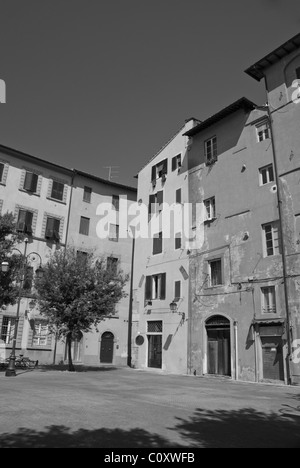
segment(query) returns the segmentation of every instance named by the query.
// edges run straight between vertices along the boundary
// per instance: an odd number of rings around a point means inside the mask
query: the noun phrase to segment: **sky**
[[[300,32],[300,0],[77,0],[0,0],[0,78],[6,82],[6,104],[0,104],[0,144],[13,148],[70,168],[74,168],[108,179],[108,166],[115,166],[111,175],[115,182],[136,187],[135,175],[182,126],[185,120],[192,117],[204,120],[243,96],[261,105],[266,102],[264,85],[250,78],[244,70],[289,39]]]

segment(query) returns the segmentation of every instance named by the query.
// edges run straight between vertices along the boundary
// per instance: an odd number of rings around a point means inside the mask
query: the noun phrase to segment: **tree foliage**
[[[7,273],[3,273],[0,267],[0,307],[16,303],[18,296],[18,283],[22,259],[22,256],[14,250],[18,244],[22,241],[24,236],[16,232],[16,222],[12,213],[7,213],[0,217],[0,265],[4,262],[9,262],[9,269]]]
[[[92,331],[101,321],[106,316],[115,313],[115,306],[125,296],[124,287],[128,279],[120,270],[108,269],[103,259],[96,259],[93,255],[79,256],[75,250],[71,248],[63,250],[57,250],[43,269],[43,276],[35,281],[35,285],[39,307],[42,314],[48,318],[50,329],[59,338],[66,338],[69,353],[69,369],[74,370],[71,355],[71,345],[73,340],[79,337],[82,333]]]

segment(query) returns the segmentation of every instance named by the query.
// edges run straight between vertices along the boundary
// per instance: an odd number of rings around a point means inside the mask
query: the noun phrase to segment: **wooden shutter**
[[[162,253],[162,232],[159,232],[161,233],[155,235],[153,239],[153,255],[155,255],[161,253]]]
[[[155,195],[151,195],[150,194],[149,199],[148,214],[151,216],[154,211],[154,209],[153,205],[155,204],[156,197]]]
[[[157,191],[157,202],[159,210],[159,211],[162,210],[162,206],[161,206],[163,203],[163,191],[159,191],[158,193]]]
[[[53,179],[49,179],[47,194],[47,198],[51,198],[52,192],[53,183]]]
[[[172,158],[172,171],[175,171],[177,167],[177,158],[176,156]]]
[[[151,182],[154,182],[156,179],[156,165],[152,167],[151,178]]]
[[[53,232],[54,236],[54,240],[58,242],[59,242],[60,238],[60,220],[58,219],[54,219],[53,228],[54,234]]]
[[[145,290],[145,301],[151,301],[152,299],[152,276],[148,276],[146,277]]]
[[[181,281],[175,281],[175,301],[178,302],[180,300],[181,296]]]
[[[181,249],[182,240],[181,235],[181,233],[177,233],[175,237],[175,248],[176,250]]]
[[[5,163],[4,166],[2,177],[2,182],[1,180],[2,184],[6,185],[4,184],[6,184],[9,167],[9,164]]]
[[[165,300],[166,296],[166,273],[165,273],[161,275],[161,283],[160,298],[161,300]]]
[[[24,190],[35,193],[37,190],[38,179],[38,175],[31,172],[26,172],[25,180],[24,185]]]
[[[64,185],[63,196],[63,203],[67,204],[65,203],[67,203],[68,189],[68,185],[66,184]]]
[[[164,175],[166,175],[168,171],[168,160],[166,159],[161,163],[163,164],[162,173]]]
[[[25,231],[28,235],[32,235],[32,229],[33,213],[29,211],[27,211],[25,217],[25,227],[26,231]]]

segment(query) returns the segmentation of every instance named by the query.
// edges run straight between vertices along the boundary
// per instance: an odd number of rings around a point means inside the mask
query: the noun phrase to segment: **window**
[[[273,164],[271,164],[269,165],[264,167],[260,169],[259,168],[260,178],[260,185],[265,185],[275,181],[274,173]]]
[[[206,164],[211,164],[217,161],[217,138],[216,136],[206,141],[205,142],[205,150]]]
[[[172,171],[176,171],[175,170],[180,168],[182,166],[181,159],[181,154],[178,155],[172,158]]]
[[[23,189],[29,192],[35,193],[37,190],[38,179],[38,175],[34,173],[26,171],[25,180]]]
[[[118,242],[119,238],[119,225],[111,224],[109,226],[109,240],[111,241]]]
[[[281,254],[281,242],[279,232],[279,223],[277,220],[276,222],[270,223],[263,226],[264,240],[264,256],[267,257],[275,255]]]
[[[48,329],[48,325],[47,322],[43,321],[35,321],[34,325],[34,329],[32,342],[32,346],[47,346],[48,333],[49,333]]]
[[[177,204],[181,204],[182,198],[182,193],[181,189],[177,189],[179,190],[176,190],[176,202]]]
[[[182,245],[182,237],[181,233],[176,233],[175,236],[175,250],[181,249]]]
[[[4,164],[2,163],[0,163],[0,182],[2,182],[4,171]]]
[[[156,180],[160,178],[164,178],[166,176],[168,167],[168,161],[166,158],[165,160],[156,165],[152,167],[151,179],[152,183],[156,181]]]
[[[275,288],[276,287],[273,286],[269,287],[265,287],[261,288],[262,298],[262,313],[265,314],[272,313],[276,314],[276,303]]]
[[[145,294],[145,301],[158,300],[165,300],[166,294],[166,274],[164,273],[162,274],[158,274],[146,277]]]
[[[153,214],[162,212],[163,206],[163,191],[160,191],[155,194],[149,196],[149,204],[148,208],[149,220]]]
[[[60,220],[55,218],[49,217],[47,217],[46,229],[45,234],[45,238],[52,241],[59,242],[60,238],[59,232],[60,230]]]
[[[64,184],[53,180],[52,185],[51,198],[61,201],[63,201],[64,193]]]
[[[32,227],[33,217],[33,213],[29,211],[25,210],[19,210],[17,224],[16,228],[18,232],[21,232],[25,234],[32,235],[33,232]]]
[[[215,260],[209,261],[210,277],[210,286],[212,287],[216,286],[221,285],[223,284],[222,265],[222,261],[221,259],[217,259]]]
[[[119,199],[120,199],[119,195],[113,195],[112,198],[112,204],[116,211],[119,211]]]
[[[154,235],[153,242],[153,255],[156,255],[162,253],[163,245],[163,241],[162,232],[159,233]]]
[[[264,122],[256,127],[257,135],[258,142],[261,142],[265,140],[270,138],[270,129],[269,124],[268,122]]]
[[[204,212],[205,220],[206,221],[211,221],[215,219],[216,219],[216,210],[215,197],[212,197],[204,201],[205,213]]]
[[[175,281],[174,288],[174,300],[175,302],[179,302],[179,301],[181,297],[181,281]]]
[[[81,217],[80,221],[80,225],[79,232],[80,234],[88,236],[89,234],[90,223],[90,219],[85,217]]]
[[[92,189],[90,187],[84,186],[83,201],[87,203],[91,203],[91,201]]]
[[[1,340],[6,344],[10,344],[14,338],[15,328],[16,319],[14,317],[10,317],[4,316],[3,319],[2,323],[1,336]]]
[[[119,259],[114,257],[108,257],[107,260],[107,270],[113,274],[114,275],[116,275],[118,270],[118,265]]]
[[[163,331],[163,322],[161,321],[148,321],[147,324],[147,333],[162,333]]]
[[[33,276],[34,272],[33,271],[33,267],[26,265],[25,270],[23,286],[23,291],[29,293],[31,292],[33,284]]]

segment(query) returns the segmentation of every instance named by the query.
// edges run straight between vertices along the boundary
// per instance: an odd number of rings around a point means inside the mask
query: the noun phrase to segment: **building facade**
[[[268,107],[269,121],[272,133],[272,142],[274,150],[278,190],[278,203],[280,207],[280,228],[282,237],[284,268],[285,304],[289,334],[289,351],[288,362],[291,383],[300,384],[300,376],[299,350],[300,342],[300,192],[299,184],[300,166],[300,138],[299,134],[300,108],[300,34],[298,34],[249,68],[246,72],[253,78],[259,81],[264,80],[266,88]]]
[[[132,365],[138,368],[182,373],[186,373],[187,369],[189,290],[189,260],[185,243],[183,228],[183,207],[188,201],[189,196],[188,175],[188,138],[183,134],[195,125],[195,119],[190,119],[176,134],[150,161],[138,174],[138,205],[145,207],[147,230],[146,235],[136,235],[135,248],[132,340],[133,344],[133,356]],[[173,222],[172,213],[177,213],[177,222]]]
[[[193,250],[190,255],[189,372],[199,375],[225,375],[237,380],[255,381],[288,382],[287,358],[288,354],[282,264],[282,248],[279,230],[279,217],[273,155],[267,112],[259,109],[251,102],[243,98],[197,126],[186,134],[191,138],[189,157],[189,195],[191,203],[203,205],[203,235],[197,249]],[[199,229],[194,219],[194,229]]]
[[[36,270],[46,263],[52,253],[57,249],[69,247],[75,248],[80,256],[90,252],[108,262],[114,262],[114,267],[123,269],[124,274],[130,274],[132,250],[132,238],[121,239],[118,234],[118,209],[120,197],[126,209],[136,200],[136,190],[131,188],[74,170],[68,169],[0,145],[0,203],[1,213],[14,212],[18,230],[27,236],[28,242],[17,246],[19,253],[24,255],[26,250],[26,273],[20,307],[20,320],[18,326],[17,351],[43,364],[50,364],[54,362],[65,362],[67,358],[64,342],[55,343],[55,337],[49,334],[47,320],[40,314],[34,299],[33,281]],[[128,295],[116,306],[116,314],[112,317],[107,317],[94,332],[85,335],[77,342],[73,342],[73,357],[75,363],[94,366],[102,364],[127,365],[128,345],[129,282],[126,287]],[[0,351],[2,360],[10,355],[17,314],[17,305],[2,308],[0,314]],[[97,224],[101,218],[97,213],[97,207],[105,202],[114,205],[116,213],[116,223],[111,227],[111,235],[101,241],[97,234]]]

